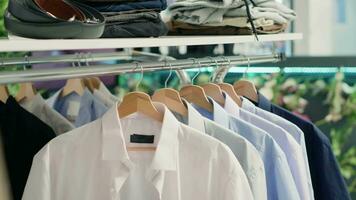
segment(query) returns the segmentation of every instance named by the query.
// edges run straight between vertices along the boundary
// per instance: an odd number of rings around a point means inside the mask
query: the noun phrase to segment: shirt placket
[[[111,200],[120,200],[120,191],[125,182],[129,176],[130,173],[134,167],[134,164],[129,160],[125,160],[121,162],[124,166],[122,170],[121,169],[119,175],[115,176],[112,180],[110,191]]]
[[[151,169],[153,170],[148,170],[148,172],[146,174],[146,179],[151,182],[154,187],[155,188],[157,193],[159,197],[159,200],[162,200],[162,194],[164,182],[165,172],[162,170],[157,170]]]

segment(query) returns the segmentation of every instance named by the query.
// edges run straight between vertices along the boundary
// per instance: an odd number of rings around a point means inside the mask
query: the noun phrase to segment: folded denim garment
[[[88,2],[87,5],[89,5],[101,12],[119,12],[136,10],[136,11],[140,10],[151,9],[158,11],[159,11],[163,10],[167,8],[167,1],[165,0],[147,0],[149,1],[129,2],[124,2],[126,3],[121,2],[117,3],[113,2],[108,2],[92,3]]]
[[[140,18],[132,19],[124,21],[120,19],[116,21],[107,22],[105,27],[104,34],[101,36],[104,38],[122,38],[129,37],[127,38],[138,37],[157,37],[167,35],[168,31],[167,27],[158,14],[156,18],[154,18],[149,13],[145,16]]]
[[[130,10],[126,11],[114,12],[99,12],[103,15],[107,16],[111,16],[125,14],[132,14],[144,12],[157,12],[157,10],[153,9],[142,9],[138,10]]]
[[[168,36],[169,35],[251,35],[252,31],[250,27],[243,27],[223,26],[213,26],[215,27],[210,26],[206,26],[194,25],[180,22],[172,21],[168,24],[169,30]],[[258,34],[273,34],[280,33],[285,31],[287,27],[287,24],[274,24],[272,25],[264,26],[256,28]]]
[[[151,20],[152,21],[157,21],[161,18],[160,17],[159,13],[152,11],[148,12],[141,12],[135,13],[114,15],[110,15],[104,14],[104,16],[106,20],[107,23],[114,22],[121,22],[125,23],[134,22]]]
[[[124,3],[131,2],[144,1],[142,0],[76,0],[83,3],[99,3],[97,2],[103,3],[104,1],[104,3],[108,2],[113,3]]]
[[[221,23],[224,17],[247,17],[246,7],[241,1],[235,2],[223,2],[226,4],[218,4],[219,1],[213,2],[209,1],[197,0],[190,0],[183,2],[177,2],[169,6],[168,10],[170,15],[172,19],[179,21],[188,23],[193,24],[201,25],[209,23]],[[252,19],[264,18],[268,20],[273,20],[277,23],[282,24],[287,23],[295,19],[296,15],[294,11],[288,8],[282,4],[277,2],[272,2],[269,1],[260,3],[256,7],[249,5]]]

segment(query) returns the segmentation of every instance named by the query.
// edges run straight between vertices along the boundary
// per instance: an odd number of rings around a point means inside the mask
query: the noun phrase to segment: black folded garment
[[[140,12],[146,10],[150,10],[161,11],[166,9],[167,7],[167,0],[143,0],[145,1],[125,2],[87,2],[86,4],[93,7],[94,8],[101,12],[118,12],[133,11]]]
[[[106,17],[107,21],[104,32],[102,37],[107,38],[113,38],[136,37],[157,37],[167,35],[168,31],[167,27],[160,17],[159,13],[153,12],[149,12],[145,13],[135,13],[115,16],[111,15]]]
[[[75,1],[69,1],[55,0],[51,1],[37,0],[10,0],[4,18],[4,23],[7,30],[11,33],[19,36],[40,39],[58,39],[75,38],[79,39],[90,38],[97,38],[101,36],[104,30],[105,23],[105,19],[103,15],[91,7]]]

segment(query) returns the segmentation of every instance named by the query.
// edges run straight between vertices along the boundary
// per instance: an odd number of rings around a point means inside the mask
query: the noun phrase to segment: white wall
[[[307,55],[314,56],[326,56],[349,55],[356,56],[356,0],[346,0],[346,23],[338,23],[337,18],[337,0],[295,0],[295,9],[298,15],[298,18],[295,23],[295,32],[300,32],[304,33],[304,40],[295,43],[295,55],[299,55],[303,56]]]
[[[346,19],[345,23],[335,23],[335,24],[332,30],[333,30],[333,53],[336,55],[343,55],[356,56],[356,0],[345,0],[346,2]]]

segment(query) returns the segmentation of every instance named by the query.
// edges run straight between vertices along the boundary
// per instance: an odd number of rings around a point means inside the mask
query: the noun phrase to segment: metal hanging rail
[[[80,66],[82,62],[88,65],[92,62],[122,60],[134,60],[133,56],[143,56],[153,58],[160,61],[165,60],[176,60],[174,57],[166,56],[159,54],[147,52],[137,51],[130,49],[125,49],[125,51],[117,52],[104,53],[78,52],[74,54],[66,55],[47,56],[39,57],[26,56],[22,57],[12,58],[7,58],[0,60],[0,67],[6,67],[10,66],[17,65],[29,66],[35,64],[61,63],[72,63],[73,65]],[[187,73],[183,70],[176,70],[176,73],[180,79],[182,83],[187,84],[191,82],[189,77]],[[135,59],[139,59],[135,57]]]
[[[282,56],[278,54],[271,54],[273,55],[254,56],[250,57],[242,56],[236,56],[218,57],[210,58],[188,59],[165,61],[134,63],[129,63],[109,65],[101,65],[66,68],[42,69],[36,69],[19,71],[3,72],[0,73],[0,84],[4,84],[25,82],[44,81],[68,79],[74,78],[89,77],[112,75],[116,75],[126,73],[142,72],[164,70],[182,70],[192,68],[197,68],[209,66],[219,66],[228,64],[227,61],[228,59],[232,65],[265,63],[270,62],[279,62],[282,58]]]
[[[0,66],[24,65],[40,64],[53,63],[64,63],[62,62],[74,63],[81,62],[79,63],[90,62],[94,62],[110,60],[129,60],[133,57],[127,54],[129,53],[125,52],[121,52],[99,53],[94,53],[86,52],[88,53],[80,52],[78,53],[66,55],[50,56],[38,57],[26,56],[18,58],[8,58],[0,59]]]

